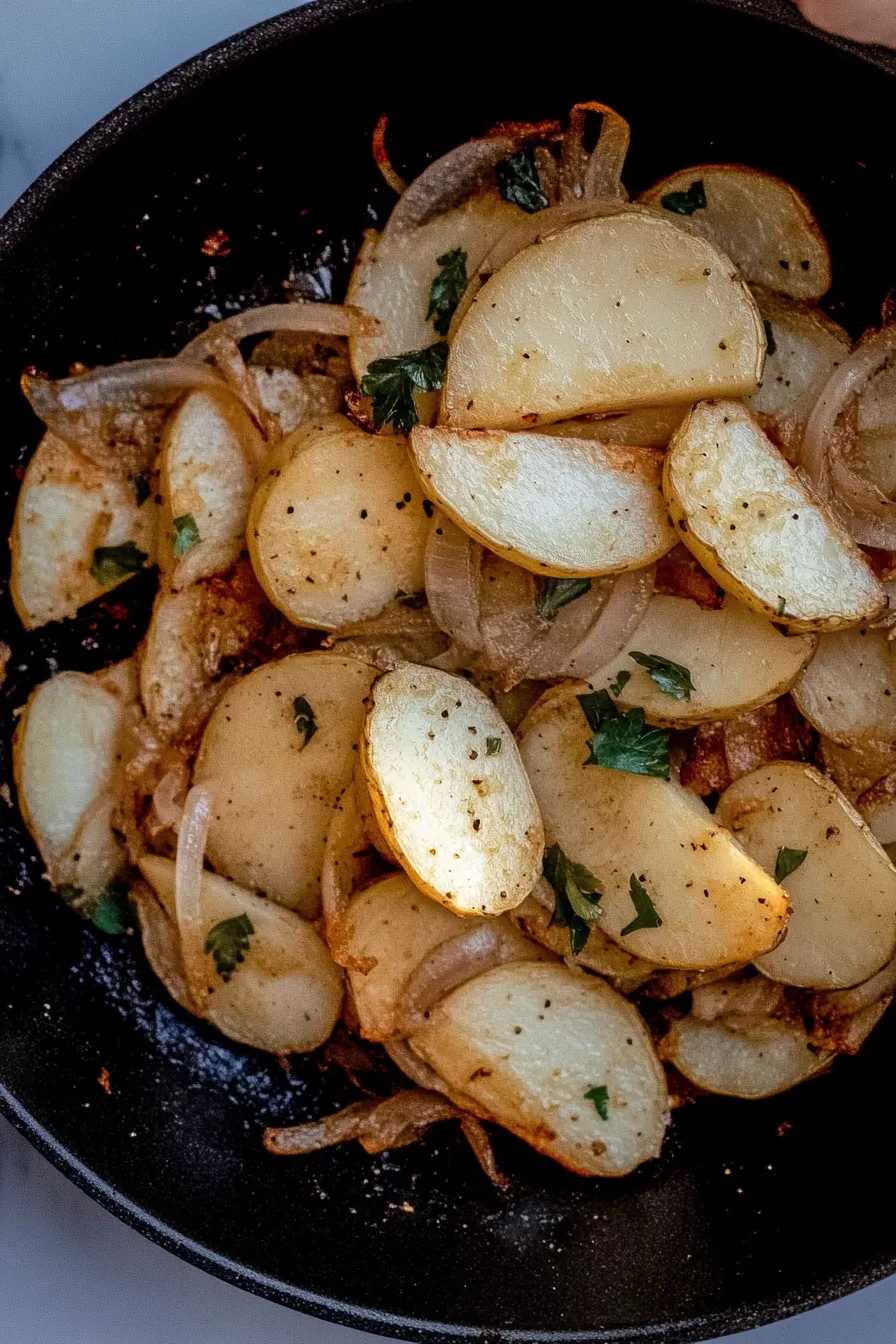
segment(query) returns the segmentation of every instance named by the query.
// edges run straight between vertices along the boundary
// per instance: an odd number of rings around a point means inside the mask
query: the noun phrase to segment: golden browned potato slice
[[[749,854],[768,872],[791,870],[781,879],[794,907],[785,938],[775,950],[757,959],[756,965],[769,978],[789,984],[822,989],[849,987],[868,979],[892,958],[896,944],[896,871],[858,813],[834,784],[810,766],[798,762],[778,761],[739,779],[721,796],[718,819],[732,830]]]
[[[402,439],[368,435],[339,416],[300,430],[285,440],[260,484],[252,504],[247,537],[253,566],[270,599],[293,623],[329,630],[376,615],[396,594],[414,595],[424,588],[424,555],[429,526],[423,493]]]
[[[794,630],[833,630],[867,622],[884,610],[887,594],[842,526],[825,508],[770,441],[745,406],[733,401],[706,401],[697,405],[674,436],[665,463],[663,488],[674,521],[686,545],[718,582],[752,609]]]
[[[136,674],[132,659],[100,673],[63,672],[35,688],[24,709],[15,733],[13,762],[20,809],[55,887],[63,889],[66,900],[89,915],[94,901],[122,867],[125,853],[112,825],[114,811],[122,799],[125,760],[138,716]]]
[[[849,335],[817,307],[796,301],[757,287],[753,292],[765,325],[768,345],[761,387],[747,399],[747,404],[791,461],[796,461],[808,418],[828,378],[850,351]]]
[[[860,795],[856,801],[856,806],[874,836],[887,851],[892,860],[891,848],[896,842],[896,773],[890,773],[882,777]]]
[[[542,823],[513,736],[489,699],[468,681],[433,668],[408,664],[385,675],[375,684],[365,729],[363,760],[374,809],[390,843],[409,875],[422,890],[461,915],[497,915],[518,906],[532,888],[540,872],[543,847]]]
[[[267,451],[257,429],[236,397],[202,390],[189,393],[167,420],[162,445],[161,486],[164,503],[160,561],[175,590],[231,565],[243,548],[248,509],[255,478]]]
[[[315,652],[292,655],[257,668],[228,691],[209,719],[194,772],[194,782],[207,784],[214,794],[207,848],[209,862],[224,875],[312,918],[318,913],[324,843],[333,808],[351,782],[368,695],[376,671],[364,663],[330,653]]]
[[[529,428],[588,413],[693,401],[711,395],[747,395],[758,387],[762,371],[765,334],[753,298],[729,261],[710,244],[645,211],[588,220],[560,229],[518,253],[482,287],[459,327],[452,343],[442,404],[442,419],[459,428]]]
[[[666,448],[674,432],[687,414],[688,406],[660,406],[642,408],[630,411],[583,417],[543,426],[539,432],[559,437],[593,440],[604,444],[643,447]]]
[[[712,164],[685,169],[656,183],[638,199],[668,211],[676,218],[686,218],[689,226],[704,235],[729,256],[747,280],[799,299],[818,299],[832,284],[828,245],[806,201],[788,182],[744,165]]]
[[[205,1002],[209,1020],[230,1039],[280,1055],[311,1050],[326,1042],[338,1019],[343,993],[342,975],[314,927],[302,917],[214,874],[204,873],[201,884],[200,903],[208,992]],[[175,914],[175,863],[170,859],[146,854],[140,862],[141,871],[159,900],[137,889],[138,909],[148,960],[173,997],[189,1011],[196,1011],[184,973]],[[217,961],[208,946],[209,935],[226,921],[242,920],[238,941],[240,960]]]
[[[211,679],[207,670],[200,640],[201,623],[208,599],[201,585],[191,585],[177,592],[163,591],[157,595],[149,628],[140,659],[140,693],[149,724],[161,740],[168,740],[177,735],[189,722],[211,688]]]
[[[10,590],[18,615],[27,629],[74,616],[79,608],[124,581],[155,556],[158,508],[152,495],[145,498],[141,481],[117,475],[88,459],[71,444],[47,432],[30,462],[19,493],[11,539],[12,562]]]
[[[785,637],[767,621],[729,595],[720,609],[704,610],[687,598],[656,594],[651,600],[644,617],[625,650],[604,667],[587,678],[594,688],[609,687],[623,670],[631,675],[616,697],[623,707],[641,706],[650,722],[682,727],[703,720],[731,717],[769,702],[790,688],[815,649],[816,641],[812,635]],[[629,656],[631,650],[670,661],[688,670],[693,688],[689,698],[677,699],[662,690],[646,669]]]
[[[552,1158],[581,1175],[623,1176],[659,1153],[668,1119],[666,1083],[646,1028],[635,1007],[599,978],[575,974],[563,966],[526,962],[499,967],[461,986],[433,1009],[428,1024],[412,1036],[410,1044],[459,1097],[469,1097],[475,1106]]]
[[[843,745],[869,741],[888,742],[896,738],[896,682],[891,654],[892,647],[883,631],[860,627],[821,636],[814,658],[802,673],[793,689],[794,698],[800,711],[825,736]]]
[[[663,461],[657,450],[616,446],[525,432],[455,430],[445,425],[430,429],[418,427],[411,434],[411,449],[425,489],[463,529],[494,551],[536,573],[559,575],[596,575],[646,567],[677,543],[660,488]]]
[[[745,961],[774,947],[786,924],[789,907],[786,895],[745,853],[700,800],[673,781],[585,764],[590,731],[572,685],[547,692],[522,723],[520,751],[542,813],[548,845],[558,844],[571,862],[583,865],[602,885],[600,929],[637,956],[660,966],[701,969]],[[625,933],[640,913],[634,903],[634,878],[648,895],[653,914],[636,929]]]
[[[660,1044],[660,1055],[674,1064],[677,1069],[695,1085],[709,1092],[747,1099],[759,1099],[783,1092],[826,1070],[834,1058],[834,1053],[814,1047],[803,1028],[795,1023],[770,1017],[730,1014],[708,1022],[689,1015],[674,1023],[668,1036]]]

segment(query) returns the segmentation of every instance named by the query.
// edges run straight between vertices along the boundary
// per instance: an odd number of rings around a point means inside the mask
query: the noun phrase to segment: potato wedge
[[[747,1099],[761,1099],[785,1091],[828,1069],[835,1055],[813,1045],[803,1028],[794,1023],[774,1018],[733,1014],[707,1023],[690,1015],[675,1022],[659,1048],[661,1058],[669,1061],[695,1085],[709,1092]]]
[[[849,352],[851,344],[848,334],[817,307],[797,302],[757,287],[753,292],[766,328],[767,342],[766,358],[761,387],[747,399],[747,403],[766,431],[792,462],[797,460],[804,430],[810,414],[828,378]]]
[[[368,695],[376,670],[361,662],[331,653],[313,652],[294,655],[260,666],[233,686],[218,704],[207,725],[194,771],[194,782],[207,784],[215,793],[207,847],[208,861],[222,874],[312,918],[318,913],[324,842],[334,806],[350,783]]]
[[[825,736],[842,745],[859,744],[864,741],[888,742],[896,738],[896,679],[891,654],[892,647],[883,631],[856,627],[851,629],[821,636],[815,656],[801,674],[793,688],[793,697],[802,714]]]
[[[302,430],[285,440],[253,498],[248,531],[249,550],[257,576],[273,604],[296,624],[329,630],[377,615],[396,594],[415,594],[424,588],[424,555],[429,526],[423,492],[412,468],[403,439],[369,435],[340,417]]]
[[[749,854],[770,874],[782,849],[806,854],[798,867],[782,880],[794,908],[785,937],[776,949],[756,959],[756,965],[768,978],[788,984],[820,989],[847,988],[868,979],[891,959],[896,949],[896,871],[858,813],[834,784],[812,767],[798,762],[778,761],[736,781],[720,798],[717,815],[722,824],[730,828]]]
[[[275,418],[282,436],[291,433],[301,425],[340,412],[342,401],[340,387],[335,379],[321,374],[298,375],[290,369],[274,366],[268,367],[250,366],[248,375],[253,379],[261,405]]]
[[[631,675],[617,697],[620,706],[641,706],[650,722],[670,726],[686,726],[703,720],[728,718],[771,701],[790,688],[813,653],[817,642],[812,635],[785,637],[767,621],[729,595],[721,609],[703,610],[690,599],[657,594],[651,600],[644,617],[625,650],[603,668],[587,677],[593,688],[609,687],[623,670]],[[663,692],[647,671],[629,657],[630,651],[658,655],[688,669],[694,689],[689,699],[676,699]]]
[[[527,962],[498,967],[458,988],[432,1010],[430,1021],[409,1040],[413,1050],[442,1077],[454,1094],[469,1097],[477,1107],[539,1150],[582,1176],[623,1176],[659,1153],[668,1119],[668,1099],[665,1080],[646,1028],[635,1007],[599,978],[574,974],[565,967]]]
[[[738,164],[710,164],[687,168],[657,183],[639,197],[640,201],[672,212],[679,219],[684,212],[673,198],[690,193],[693,198],[695,184],[700,183],[705,204],[686,212],[687,223],[727,254],[747,280],[800,300],[818,299],[831,285],[830,256],[826,240],[805,199],[786,182],[767,173]]]
[[[786,895],[742,850],[700,801],[673,781],[584,764],[590,731],[575,693],[589,689],[584,683],[561,686],[543,696],[520,727],[520,753],[543,815],[547,845],[559,844],[572,863],[582,864],[603,884],[601,930],[632,953],[659,966],[700,969],[745,961],[774,947],[786,925],[789,907]],[[622,933],[637,915],[630,890],[633,874],[645,888],[662,924]]]
[[[654,965],[639,958],[610,939],[597,924],[592,924],[585,947],[576,957],[576,965],[602,976],[621,992],[630,993],[648,981],[656,970]],[[530,896],[510,914],[510,918],[527,936],[560,956],[567,957],[571,954],[569,930],[551,922],[555,896],[543,877]]]
[[[540,872],[543,847],[542,822],[513,737],[490,700],[466,680],[432,668],[408,664],[383,676],[375,685],[364,731],[363,762],[374,808],[386,836],[412,880],[422,890],[460,915],[496,915],[518,906],[530,892]]]
[[[596,441],[604,444],[641,447],[666,448],[673,434],[687,414],[688,406],[660,406],[642,408],[630,411],[591,416],[562,421],[540,428],[540,433],[566,438],[570,437]]]
[[[100,673],[63,672],[36,687],[20,716],[14,739],[13,762],[20,809],[55,887],[64,889],[65,900],[89,916],[96,899],[124,865],[124,849],[112,826],[113,814],[121,799],[124,781],[124,759],[133,743],[132,733],[138,718],[136,673],[132,659]]]
[[[167,419],[162,445],[161,476],[163,511],[160,562],[175,590],[228,567],[237,558],[243,548],[250,499],[255,478],[266,454],[265,443],[243,407],[233,396],[202,391],[190,392]]]
[[[466,531],[494,551],[533,572],[557,575],[596,575],[646,567],[677,543],[661,491],[662,460],[658,450],[605,445],[592,441],[523,432],[457,430],[440,425],[432,429],[417,427],[411,433],[411,450],[425,490]]]
[[[200,898],[204,939],[220,923],[246,915],[252,927],[242,959],[232,972],[221,975],[206,948],[209,992],[207,1000],[209,1020],[230,1039],[279,1055],[312,1050],[328,1039],[339,1016],[343,991],[342,975],[312,924],[300,916],[214,874],[205,873],[202,880]],[[193,1011],[181,960],[179,937],[175,920],[175,863],[170,859],[146,854],[140,862],[141,871],[159,899],[156,913],[149,906],[152,897],[138,895],[138,908],[145,949],[152,968],[181,1006]]]
[[[442,403],[441,419],[458,428],[529,428],[588,413],[688,402],[710,395],[746,395],[757,389],[762,373],[764,333],[753,298],[726,258],[708,243],[644,212],[590,219],[559,230],[521,251],[484,285],[459,326],[451,348]]]
[[[140,693],[150,726],[162,740],[170,740],[185,728],[209,693],[212,683],[206,667],[200,635],[208,597],[199,583],[176,592],[162,591],[157,595],[149,628],[140,660]]]
[[[12,563],[10,589],[17,613],[27,629],[74,616],[79,608],[129,578],[141,561],[151,564],[156,554],[158,511],[154,496],[143,497],[142,481],[121,476],[82,455],[73,445],[47,432],[29,463],[19,494],[11,538]],[[116,564],[114,554],[98,569],[95,563],[97,548],[118,548],[133,542],[122,555],[123,564]]]
[[[727,590],[758,612],[796,631],[828,631],[868,622],[885,609],[887,595],[860,551],[837,520],[821,505],[740,402],[706,401],[697,405],[674,436],[665,462],[663,487],[672,517],[683,540],[706,570]]]

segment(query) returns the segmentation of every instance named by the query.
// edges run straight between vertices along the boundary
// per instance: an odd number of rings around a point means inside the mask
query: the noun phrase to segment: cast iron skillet
[[[288,1073],[268,1057],[231,1045],[176,1009],[149,972],[135,937],[106,938],[81,924],[51,895],[13,805],[0,807],[0,1107],[43,1153],[117,1216],[192,1262],[250,1290],[330,1319],[409,1339],[694,1340],[724,1334],[808,1308],[879,1278],[895,1269],[893,1019],[883,1025],[857,1060],[839,1062],[832,1075],[780,1098],[752,1105],[712,1099],[678,1113],[662,1158],[620,1183],[579,1181],[504,1135],[497,1155],[515,1182],[510,1197],[494,1194],[449,1126],[417,1146],[374,1160],[353,1146],[302,1160],[273,1159],[260,1148],[261,1126],[316,1117],[353,1097],[344,1076],[298,1057]],[[411,177],[430,156],[501,119],[559,116],[576,99],[601,98],[632,121],[631,191],[686,163],[736,159],[778,172],[806,191],[832,241],[836,281],[826,306],[855,333],[878,320],[881,301],[895,281],[894,58],[811,36],[785,0],[695,8],[682,0],[556,1],[533,8],[510,0],[386,3],[337,0],[285,15],[228,41],[166,77],[109,117],[56,163],[0,224],[0,417],[7,524],[22,466],[40,433],[17,391],[17,373],[29,363],[59,374],[76,358],[89,364],[174,351],[218,310],[275,300],[289,274],[314,271],[323,292],[340,298],[360,233],[393,205],[369,159],[370,130],[381,111],[392,113],[390,139],[398,166]],[[59,668],[95,669],[130,652],[145,627],[150,583],[138,580],[74,622],[23,636],[3,590],[0,635],[14,647],[3,692],[2,777],[7,779],[12,712],[33,685]],[[232,238],[231,255],[210,262],[199,245],[217,227]],[[97,1083],[105,1066],[112,1092]]]

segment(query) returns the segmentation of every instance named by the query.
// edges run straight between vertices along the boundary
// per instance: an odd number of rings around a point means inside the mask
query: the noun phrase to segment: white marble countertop
[[[117,1222],[59,1175],[4,1122],[0,1125],[0,1344],[287,1344],[364,1344],[361,1333],[310,1319],[221,1283],[182,1262]],[[59,0],[0,0],[0,212],[75,138],[132,92],[199,50],[284,8],[275,0]],[[745,1344],[893,1344],[896,1334],[896,1278],[807,1315],[735,1338]]]

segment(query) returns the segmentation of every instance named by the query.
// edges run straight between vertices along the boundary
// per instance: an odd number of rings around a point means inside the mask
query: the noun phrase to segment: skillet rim
[[[252,1269],[169,1227],[100,1177],[29,1113],[0,1078],[0,1114],[70,1181],[125,1224],[199,1269],[256,1295],[319,1318],[379,1335],[436,1344],[449,1340],[497,1340],[525,1344],[627,1344],[649,1340],[661,1344],[695,1344],[780,1321],[834,1301],[896,1273],[896,1257],[882,1255],[867,1262],[860,1271],[844,1270],[821,1283],[761,1299],[747,1306],[733,1307],[668,1323],[607,1329],[540,1331],[509,1329],[494,1332],[385,1312],[313,1292]],[[416,0],[312,0],[237,32],[162,75],[108,113],[57,157],[0,219],[0,269],[7,265],[27,238],[31,226],[78,175],[145,122],[146,118],[254,56],[316,29],[364,15],[420,2]],[[809,25],[789,0],[689,0],[753,17],[806,34],[896,76],[896,51],[852,42]]]

